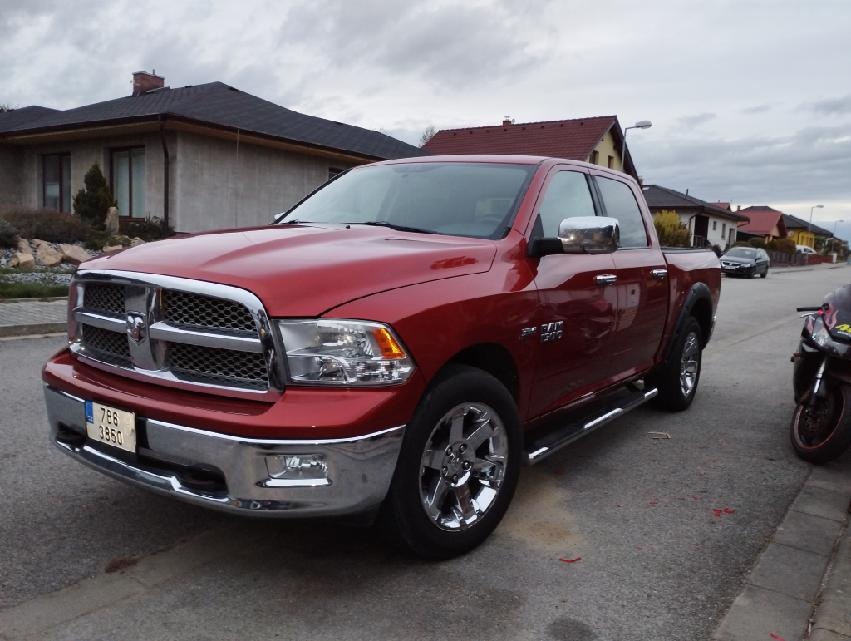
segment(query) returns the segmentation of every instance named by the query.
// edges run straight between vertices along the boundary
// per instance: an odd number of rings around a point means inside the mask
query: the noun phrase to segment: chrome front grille
[[[94,283],[86,287],[84,295],[84,307],[94,311],[121,314],[125,313],[125,295],[123,286],[107,284],[99,284]]]
[[[77,272],[73,286],[75,303],[72,321],[76,323],[76,335],[70,347],[77,356],[99,367],[119,370],[136,379],[150,379],[186,389],[203,388],[203,391],[235,396],[277,395],[283,390],[283,376],[274,336],[262,304],[252,293],[239,288],[174,277],[113,271],[86,271]]]
[[[230,384],[237,382],[252,388],[265,389],[268,378],[268,371],[263,354],[243,352],[227,349],[218,349],[188,344],[170,343],[168,350],[170,366],[173,371],[182,372],[194,377],[205,379],[214,384]]]
[[[189,327],[197,327],[238,330],[256,334],[256,326],[249,310],[243,305],[233,301],[176,290],[164,290],[162,303],[165,319],[170,322]]]
[[[130,364],[130,354],[126,332],[116,332],[89,325],[82,325],[82,341],[86,348],[103,360],[112,363],[125,366]]]

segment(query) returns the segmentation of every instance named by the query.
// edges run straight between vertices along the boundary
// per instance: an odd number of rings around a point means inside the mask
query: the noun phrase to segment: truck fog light
[[[265,457],[266,466],[269,476],[266,485],[271,486],[296,485],[325,485],[330,484],[327,474],[327,463],[323,454],[303,454],[291,455],[269,455]]]

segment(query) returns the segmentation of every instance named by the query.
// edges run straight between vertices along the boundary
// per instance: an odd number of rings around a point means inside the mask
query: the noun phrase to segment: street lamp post
[[[646,129],[652,127],[652,122],[648,120],[643,120],[635,123],[634,125],[624,128],[623,133],[622,145],[621,154],[622,165],[625,172],[626,157],[625,159],[626,147],[626,138],[628,130],[633,129]]]
[[[815,208],[824,208],[823,204],[816,204],[811,207],[811,209],[808,227],[808,232],[811,232],[812,222],[813,212]]]

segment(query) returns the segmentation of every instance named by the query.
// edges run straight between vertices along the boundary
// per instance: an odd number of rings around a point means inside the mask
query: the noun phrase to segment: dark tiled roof
[[[439,130],[422,148],[430,154],[440,155],[475,154],[520,154],[553,157],[585,161],[606,133],[614,127],[613,133],[616,144],[620,145],[622,136],[616,116],[600,116],[579,119],[520,123],[495,126],[484,126]],[[626,168],[634,170],[627,151]]]
[[[420,149],[382,133],[293,111],[239,90],[220,82],[171,89],[167,87],[136,96],[125,97],[67,110],[38,115],[29,121],[6,124],[0,119],[0,134],[20,134],[31,131],[54,130],[136,120],[149,120],[165,115],[230,129],[238,129],[245,133],[255,133],[289,141],[342,151],[377,159],[387,159],[421,155]]]
[[[676,209],[699,209],[708,214],[740,222],[746,222],[748,218],[738,213],[719,207],[715,203],[710,203],[689,195],[658,185],[645,185],[642,189],[649,208],[654,210],[667,208]]]
[[[0,131],[15,128],[25,124],[35,122],[47,115],[57,113],[56,110],[40,106],[29,106],[4,112],[0,112]]]
[[[810,227],[809,222],[792,215],[783,213],[783,219],[787,229],[806,229]],[[832,232],[813,224],[812,224],[811,229],[813,233],[817,235],[831,237],[833,236]]]

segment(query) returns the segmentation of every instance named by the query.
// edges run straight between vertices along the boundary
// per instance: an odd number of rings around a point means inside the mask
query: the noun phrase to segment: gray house
[[[73,194],[83,187],[84,174],[95,162],[101,166],[124,218],[160,217],[182,233],[269,223],[273,215],[288,208],[328,178],[349,167],[378,160],[421,155],[420,149],[382,133],[295,112],[218,82],[178,88],[164,87],[164,78],[145,72],[133,73],[134,89],[130,96],[63,111],[33,106],[0,113],[0,206],[44,207],[71,212]]]

